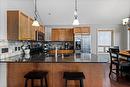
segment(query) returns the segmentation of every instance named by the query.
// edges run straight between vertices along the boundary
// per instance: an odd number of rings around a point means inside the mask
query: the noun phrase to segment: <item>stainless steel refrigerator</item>
[[[78,53],[91,53],[91,36],[87,34],[76,34],[75,37],[75,44],[74,42],[75,48],[75,52]]]

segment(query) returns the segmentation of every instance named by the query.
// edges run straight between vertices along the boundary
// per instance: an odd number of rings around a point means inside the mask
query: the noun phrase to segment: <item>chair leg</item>
[[[80,87],[81,87],[85,86],[83,84],[83,79],[81,79],[80,82]]]
[[[25,82],[25,86],[23,87],[27,87],[28,79],[26,79]]]
[[[48,87],[47,78],[45,76],[45,83],[46,87]]]
[[[112,64],[110,64],[110,68],[109,77],[110,77],[112,70]]]
[[[119,65],[116,65],[116,76],[118,82],[119,80]]]
[[[123,67],[121,65],[121,71],[120,69],[121,73],[121,77],[123,77],[122,71]]]

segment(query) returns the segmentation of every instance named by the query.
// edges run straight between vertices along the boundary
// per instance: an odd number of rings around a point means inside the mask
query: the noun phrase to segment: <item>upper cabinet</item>
[[[39,41],[44,41],[45,33],[45,28],[41,25],[37,28],[36,33],[36,40]]]
[[[19,22],[18,20],[19,28],[20,29],[16,28],[19,30],[19,40],[31,40],[31,36],[30,27],[29,21],[30,22],[28,18],[29,17],[24,14],[25,13],[19,12],[19,16],[18,14],[19,18]],[[13,26],[14,26],[14,25],[13,24]]]
[[[78,33],[85,34],[90,34],[90,27],[74,27],[74,33]]]
[[[35,38],[36,34],[37,33],[35,33],[37,28],[32,26],[33,20],[32,18],[29,18],[29,27],[28,31],[30,31],[29,35],[31,36],[30,39],[32,40],[36,40],[36,36]]]
[[[74,36],[73,33],[73,29],[69,28],[53,28],[52,31],[52,36],[51,34],[52,38],[52,41],[73,41]]]
[[[35,33],[37,29],[39,30],[41,29],[38,29],[42,27],[33,27],[32,25],[33,21],[34,20],[22,12],[20,11],[7,11],[7,39],[10,40],[36,40],[36,33]],[[41,30],[42,33],[44,30]]]

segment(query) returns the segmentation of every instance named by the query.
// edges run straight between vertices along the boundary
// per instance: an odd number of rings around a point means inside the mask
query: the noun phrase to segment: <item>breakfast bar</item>
[[[63,73],[66,72],[83,72],[85,76],[85,78],[83,81],[83,83],[84,87],[102,87],[107,84],[104,82],[102,81],[105,81],[106,74],[107,74],[106,70],[109,68],[107,62],[108,62],[107,58],[105,61],[104,59],[99,61],[94,59],[94,55],[96,58],[96,55],[88,54],[84,55],[89,57],[82,58],[80,57],[84,54],[78,55],[80,54],[74,54],[67,56],[69,55],[64,55],[64,59],[62,56],[56,56],[58,57],[57,59],[54,57],[53,56],[49,57],[44,57],[43,54],[37,54],[33,55],[30,55],[28,59],[24,57],[27,57],[22,55],[16,56],[9,60],[7,59],[1,61],[6,62],[7,62],[7,83],[8,87],[24,87],[25,81],[24,75],[29,72],[33,70],[39,70],[46,71],[48,72],[47,79],[48,83],[48,87],[64,87],[65,83],[65,81],[63,78]],[[75,85],[78,87],[79,86],[79,82],[77,81],[69,80],[68,83],[68,87],[72,87]],[[35,83],[35,85],[40,85],[39,81],[36,80]],[[31,82],[29,80],[28,85],[29,87],[31,86]],[[102,83],[103,84],[98,84],[98,83]],[[90,83],[91,81],[91,85]],[[40,56],[37,56],[38,55]]]

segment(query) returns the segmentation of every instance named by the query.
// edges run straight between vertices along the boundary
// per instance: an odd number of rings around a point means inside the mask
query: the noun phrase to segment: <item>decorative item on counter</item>
[[[57,58],[57,51],[58,51],[57,47],[55,47],[55,58]]]
[[[30,52],[29,46],[30,47],[31,46],[27,45],[28,46],[22,45],[21,48],[24,54],[29,54]]]

